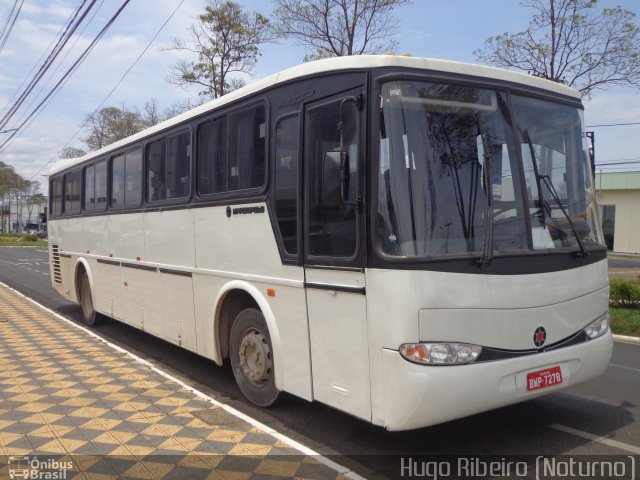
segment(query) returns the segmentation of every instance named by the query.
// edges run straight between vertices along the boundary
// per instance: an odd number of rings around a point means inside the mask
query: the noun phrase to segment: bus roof
[[[359,56],[337,57],[302,64],[273,74],[181,114],[177,116],[95,151],[90,152],[82,157],[61,160],[55,163],[51,169],[49,175],[59,172],[73,165],[104,155],[121,147],[171,127],[237,100],[279,84],[305,77],[334,71],[390,67],[411,68],[458,74],[516,83],[579,99],[582,97],[578,91],[558,83],[525,74],[487,66],[446,60],[390,55],[363,55]]]

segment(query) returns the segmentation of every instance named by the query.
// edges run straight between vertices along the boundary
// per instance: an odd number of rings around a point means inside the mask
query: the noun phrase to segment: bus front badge
[[[541,326],[535,330],[533,337],[534,345],[539,348],[542,347],[546,339],[546,330]]]

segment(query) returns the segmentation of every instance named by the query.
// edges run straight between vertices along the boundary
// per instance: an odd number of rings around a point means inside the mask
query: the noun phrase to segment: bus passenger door
[[[304,187],[305,208],[304,213],[305,277],[310,341],[314,399],[343,410],[366,420],[371,419],[369,362],[366,314],[365,279],[363,265],[364,252],[361,223],[360,196],[364,189],[362,170],[363,123],[360,110],[361,97],[364,87],[359,88],[307,105],[305,109],[304,160]],[[343,200],[338,200],[327,191],[330,187],[331,167],[339,167],[341,162],[343,171]],[[338,127],[339,121],[344,126],[341,137]],[[334,170],[333,180],[339,177]]]

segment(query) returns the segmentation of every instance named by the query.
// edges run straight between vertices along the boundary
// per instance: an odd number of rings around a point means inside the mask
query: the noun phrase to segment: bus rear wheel
[[[99,323],[100,315],[94,308],[90,284],[88,276],[86,272],[83,272],[80,279],[80,302],[84,323],[89,326],[93,326]]]
[[[263,314],[258,310],[251,308],[240,311],[233,323],[230,334],[230,357],[233,373],[239,388],[245,397],[254,404],[261,407],[266,407],[272,405],[280,394],[275,385],[275,379],[271,340]]]

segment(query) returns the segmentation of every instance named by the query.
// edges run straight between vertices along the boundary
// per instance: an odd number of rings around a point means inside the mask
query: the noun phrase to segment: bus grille
[[[61,269],[60,260],[59,245],[52,245],[52,256],[53,262],[52,266],[54,283],[62,285]]]

